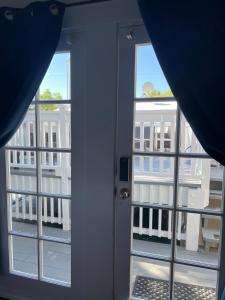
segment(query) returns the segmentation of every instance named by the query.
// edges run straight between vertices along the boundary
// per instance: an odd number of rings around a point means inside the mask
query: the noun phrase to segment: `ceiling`
[[[3,6],[8,6],[19,7],[23,7],[32,2],[36,2],[37,0],[19,0],[20,1],[16,0],[0,0],[0,7]],[[81,0],[60,0],[60,2],[67,3],[81,2]],[[44,0],[38,0],[39,1],[46,1]]]

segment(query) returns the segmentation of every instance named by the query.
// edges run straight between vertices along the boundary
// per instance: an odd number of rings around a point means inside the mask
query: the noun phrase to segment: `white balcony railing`
[[[168,206],[173,204],[173,184],[174,162],[164,157],[157,157],[157,161],[153,161],[153,157],[148,156],[149,162],[149,170],[145,170],[146,157],[141,156],[140,161],[140,166],[138,170],[134,168],[133,201],[137,203],[145,203]],[[209,192],[210,174],[215,178],[222,178],[220,165],[214,163],[210,169],[210,160],[192,159],[180,159],[179,175],[180,187],[179,205],[188,207],[195,197],[195,192],[198,199],[198,208],[205,208],[209,203]],[[157,127],[155,132],[157,139],[157,143],[152,132],[147,141],[142,129],[139,139],[135,138],[142,152],[146,147],[153,150],[157,146],[162,152],[166,144],[166,151],[175,151],[175,137],[174,133],[175,123],[175,111],[160,112],[160,118],[157,117],[156,112],[137,112],[136,123],[142,128],[150,125],[149,133],[157,121]],[[41,141],[39,146],[45,148],[70,148],[70,111],[62,104],[61,107],[51,111],[40,111],[40,131]],[[55,194],[70,194],[70,156],[57,152],[41,152],[42,185],[44,192]],[[10,167],[9,181],[12,189],[26,190],[27,185],[33,189],[35,184],[36,152],[24,150],[9,150],[8,158]],[[143,208],[139,208],[136,222],[133,228],[133,232],[142,235],[171,238],[171,222],[172,214],[169,210],[166,218],[162,208],[157,210],[157,218],[153,208],[148,209],[147,218]],[[51,196],[42,198],[42,222],[62,225],[64,230],[70,230],[70,205],[67,200]],[[30,110],[27,114],[26,118],[10,142],[8,146],[31,147],[36,147],[36,135],[34,117],[34,111]],[[32,221],[37,219],[37,212],[36,203],[33,197],[13,194],[12,210],[13,218]],[[183,132],[181,140],[181,149],[186,152],[203,152],[203,150],[184,119],[181,127]],[[188,236],[184,231],[184,216],[178,212],[177,231],[177,240],[185,240]],[[146,226],[146,217],[149,222]],[[28,174],[26,170],[32,171]]]

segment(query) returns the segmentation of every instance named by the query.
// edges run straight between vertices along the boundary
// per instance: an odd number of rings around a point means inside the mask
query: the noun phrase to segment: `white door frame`
[[[120,157],[128,157],[130,161],[130,175],[131,169],[133,130],[133,121],[134,109],[133,105],[135,97],[134,95],[135,81],[135,45],[149,43],[150,39],[143,25],[131,26],[119,29],[118,44],[118,101],[117,105],[118,109],[117,120],[117,156],[116,163],[117,167],[116,182],[115,217],[115,295],[114,293],[115,300],[128,300],[130,293],[129,289],[130,281],[130,265],[131,243],[131,197],[122,201],[120,195],[121,188],[127,188],[132,194],[132,180],[131,175],[127,182],[120,181]],[[218,268],[220,275],[217,282],[217,299],[220,299],[225,285],[225,255],[221,255],[220,260],[220,264]],[[223,211],[221,226],[222,237],[220,253],[225,253],[225,220]],[[175,240],[171,245],[172,252],[171,259],[170,278],[174,281],[175,244]],[[178,154],[175,157],[175,163],[174,167],[177,172],[178,168]],[[174,189],[174,194],[177,194],[177,187],[175,184]],[[173,292],[170,287],[170,297],[172,300]],[[179,177],[175,171],[175,183]],[[178,108],[177,118],[180,119],[180,111]],[[175,213],[173,219],[173,224],[176,223]],[[173,235],[175,235],[175,225],[173,228]],[[176,138],[179,142],[178,130]],[[176,262],[186,264],[184,262],[176,260]],[[223,190],[222,199],[225,199]],[[175,204],[177,196],[174,196]],[[177,211],[176,205],[174,210]],[[178,153],[178,148],[175,153]]]
[[[131,208],[132,186],[132,156],[133,134],[133,116],[134,84],[135,66],[133,62],[135,61],[135,46],[138,42],[143,43],[149,41],[147,34],[143,30],[143,26],[133,26],[120,29],[118,37],[119,50],[118,61],[118,78],[118,92],[117,137],[117,165],[116,188],[117,194],[115,202],[115,275],[115,300],[123,300],[128,299],[129,295],[130,275],[130,260],[131,228]],[[125,157],[129,158],[130,169],[129,170],[129,180],[126,182],[120,181],[120,157]],[[120,189],[127,188],[130,192],[131,197],[124,200],[120,198]]]

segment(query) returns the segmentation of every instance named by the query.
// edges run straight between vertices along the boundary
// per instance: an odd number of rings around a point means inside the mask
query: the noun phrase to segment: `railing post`
[[[61,174],[61,185],[62,193],[64,194],[68,194],[68,178],[69,174],[68,170],[70,166],[68,164],[67,158],[67,154],[62,152],[61,157],[61,162],[60,166]],[[69,200],[63,199],[62,200],[62,206],[63,226],[63,230],[67,231],[71,229],[70,218],[70,205]],[[63,105],[60,109],[60,126],[61,146],[65,146],[65,145],[69,147],[69,145],[67,145],[67,140],[65,132],[64,133],[66,122],[66,109]]]

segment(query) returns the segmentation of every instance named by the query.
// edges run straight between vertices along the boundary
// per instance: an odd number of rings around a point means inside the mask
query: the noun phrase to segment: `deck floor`
[[[43,242],[43,265],[44,277],[59,281],[70,282],[71,278],[70,256],[71,254],[70,246],[62,244],[50,242]],[[28,238],[14,237],[13,240],[13,261],[15,270],[30,274],[37,274],[37,240]],[[141,276],[141,277],[159,280],[168,281],[169,277],[169,263],[144,258],[132,257],[131,264],[131,289],[134,289],[136,279]],[[175,265],[175,271],[176,281],[183,284],[189,284],[209,288],[215,288],[217,279],[216,271],[212,271],[203,269],[181,265]],[[133,249],[144,252],[170,256],[170,245],[138,240],[133,240]],[[218,258],[216,254],[207,254],[203,251],[201,252],[186,251],[183,247],[179,247],[178,252],[180,257],[194,261],[205,262],[212,264],[217,264]],[[65,231],[51,227],[46,227],[45,234],[50,236],[67,238],[71,235],[69,231]],[[35,225],[31,224],[26,224],[14,222],[14,230],[29,232],[35,232]]]

